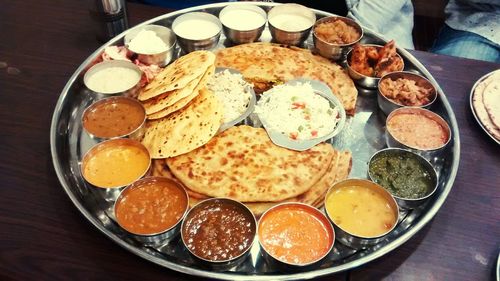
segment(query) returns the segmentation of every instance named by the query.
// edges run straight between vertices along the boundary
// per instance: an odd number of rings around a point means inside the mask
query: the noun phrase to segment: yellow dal
[[[98,151],[89,159],[84,167],[83,172],[85,179],[95,186],[108,188],[119,187],[129,184],[141,177],[149,167],[150,160],[146,152],[138,147],[127,145],[118,145],[116,146],[110,146]]]
[[[367,187],[361,186],[344,186],[330,193],[327,198],[325,204],[326,209],[329,215],[336,225],[351,234],[362,237],[376,237],[385,233],[391,229],[396,222],[396,215],[387,199],[377,192]]]

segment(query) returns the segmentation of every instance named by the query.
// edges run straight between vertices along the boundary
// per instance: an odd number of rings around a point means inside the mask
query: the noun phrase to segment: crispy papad
[[[265,43],[261,42],[257,43],[244,44],[233,47],[218,50],[216,53],[216,66],[232,68],[239,70],[243,75],[246,80],[254,84],[255,91],[259,93],[271,88],[274,85],[300,77],[319,80],[327,84],[342,103],[346,112],[350,115],[354,115],[357,96],[357,90],[352,80],[344,69],[340,66],[320,56],[312,54],[309,50],[270,43]]]
[[[484,127],[495,139],[500,140],[500,130],[492,121],[484,103],[484,92],[488,85],[488,84],[492,82],[496,75],[500,75],[500,72],[496,72],[489,76],[483,81],[478,84],[475,89],[473,95],[473,105],[477,117],[480,121]]]
[[[144,103],[143,103],[146,109],[147,117],[149,119],[157,119],[162,118],[184,107],[196,97],[202,89],[206,87],[208,81],[213,75],[215,70],[215,66],[210,66],[208,70],[198,82],[195,88],[190,88],[186,93],[189,95],[185,96],[182,94],[178,95],[177,97],[182,96],[182,98],[177,100],[176,98],[174,103],[169,102],[173,100],[170,96],[161,99],[162,95],[158,96],[161,100],[156,103],[156,109],[160,108],[160,110],[156,112],[152,113],[148,113],[148,102],[151,100],[148,100]],[[186,86],[188,87],[181,89],[183,90],[190,86]]]
[[[201,89],[199,95],[187,106],[162,119],[147,121],[143,129],[130,137],[137,139],[147,148],[150,154],[153,159],[171,157],[192,151],[208,142],[217,132],[222,122],[223,110],[223,106],[213,94],[206,89]]]
[[[169,65],[164,68],[149,84],[142,89],[137,98],[142,101],[158,96],[164,93],[184,88],[190,82],[204,74],[209,67],[209,66],[214,65],[215,59],[215,55],[209,51],[195,51],[183,56],[179,58]]]
[[[274,145],[263,128],[256,128],[243,125],[231,128],[214,137],[205,145],[195,150],[180,156],[170,158],[165,160],[173,174],[188,188],[196,192],[213,197],[229,197],[239,201],[248,202],[274,202],[284,200],[301,194],[308,190],[325,174],[334,154],[334,150],[330,144],[323,143],[305,151],[300,152],[287,149]]]

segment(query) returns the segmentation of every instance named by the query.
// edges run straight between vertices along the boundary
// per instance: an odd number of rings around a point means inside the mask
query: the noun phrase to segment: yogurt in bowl
[[[260,99],[256,106],[255,111],[271,139],[277,145],[300,151],[308,149],[321,142],[333,137],[340,132],[344,125],[346,116],[345,111],[340,101],[333,95],[328,86],[319,81],[306,79],[294,79],[282,85],[276,86],[270,90],[262,94]]]

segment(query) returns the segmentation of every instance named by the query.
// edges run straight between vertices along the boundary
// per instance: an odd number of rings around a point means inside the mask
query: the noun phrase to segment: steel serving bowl
[[[426,195],[414,199],[401,197],[393,193],[391,193],[400,207],[404,209],[413,209],[418,207],[427,201],[436,192],[438,185],[438,176],[436,171],[430,162],[421,156],[408,150],[399,148],[387,148],[377,152],[370,158],[368,166],[369,166],[368,173],[370,179],[374,182],[378,184],[377,179],[371,172],[370,168],[373,162],[378,158],[387,155],[400,155],[406,157],[411,157],[417,160],[421,164],[425,167],[425,169],[430,176],[433,182],[433,186]]]
[[[363,36],[363,30],[361,26],[355,21],[349,18],[340,16],[332,16],[319,19],[315,24],[313,28],[313,40],[314,46],[318,53],[322,56],[334,60],[338,60],[344,57],[354,44],[358,43]],[[350,26],[354,27],[360,35],[357,39],[351,42],[342,44],[336,43],[331,43],[324,40],[318,37],[316,33],[316,27],[320,24],[328,22],[334,22],[336,21],[339,20]]]
[[[113,208],[115,219],[118,224],[122,228],[138,241],[149,244],[163,244],[169,241],[177,235],[179,234],[181,223],[183,219],[186,215],[188,211],[189,207],[189,197],[186,191],[181,184],[174,180],[164,177],[147,177],[136,181],[131,184],[123,189],[118,197],[115,202]],[[141,234],[135,233],[126,227],[122,225],[120,221],[116,215],[118,206],[121,201],[131,190],[143,187],[144,186],[155,182],[164,182],[170,184],[172,184],[181,191],[185,197],[186,201],[182,215],[173,225],[161,231],[153,233],[147,234]]]
[[[95,95],[86,91],[80,80],[88,67],[101,56],[106,47],[123,44],[123,36],[127,33],[122,33],[104,44],[84,60],[71,76],[62,90],[53,113],[50,131],[51,154],[55,171],[62,187],[78,211],[101,233],[122,248],[145,260],[166,268],[187,274],[208,278],[230,280],[299,280],[316,278],[357,268],[398,249],[402,245],[426,226],[439,211],[453,188],[460,160],[460,139],[457,122],[451,106],[439,85],[428,70],[408,50],[398,49],[398,53],[405,59],[406,70],[418,72],[427,78],[436,86],[440,101],[434,104],[433,110],[439,112],[449,123],[453,134],[442,162],[432,162],[439,174],[439,191],[429,199],[428,203],[406,214],[393,232],[387,235],[387,239],[372,247],[359,251],[345,247],[340,243],[336,243],[330,255],[322,261],[320,267],[309,271],[293,272],[280,271],[265,262],[262,258],[257,243],[252,249],[249,257],[230,272],[218,272],[208,269],[192,258],[180,241],[160,247],[147,247],[125,235],[123,230],[117,224],[112,222],[111,212],[104,208],[110,202],[94,191],[103,189],[95,189],[84,181],[79,172],[80,161],[86,151],[96,143],[84,133],[80,121],[83,110],[95,99]],[[348,119],[349,127],[332,140],[327,140],[336,147],[350,150],[353,156],[351,177],[367,177],[367,162],[371,155],[385,146],[384,125],[377,117],[378,106],[373,98],[359,95],[355,116]],[[203,11],[217,16],[223,8],[232,4],[226,2],[193,7],[162,15],[139,24],[138,26],[156,24],[170,27],[173,20],[181,15],[192,12]],[[377,44],[386,44],[382,36],[366,28],[362,41]],[[259,41],[266,42],[273,40],[267,26]],[[254,4],[267,10],[280,4],[259,2]],[[229,47],[228,41],[222,33],[218,48]],[[318,17],[334,16],[330,13],[313,10]],[[175,56],[182,53],[178,44],[175,48]],[[312,47],[312,39],[308,38],[304,45]],[[369,90],[374,98],[377,91]]]
[[[291,271],[293,272],[311,270],[317,268],[322,260],[326,258],[331,252],[335,244],[336,234],[334,228],[327,217],[323,213],[313,206],[307,204],[296,202],[284,202],[286,203],[281,203],[270,208],[262,214],[259,220],[257,231],[258,235],[258,239],[262,255],[266,261],[282,271]],[[326,230],[332,239],[328,249],[324,254],[309,262],[301,263],[297,263],[289,262],[280,258],[269,251],[265,246],[262,240],[263,238],[259,236],[259,231],[262,227],[262,223],[266,218],[270,214],[281,209],[290,207],[295,208],[300,208],[309,213],[324,226]],[[293,247],[293,245],[289,245],[289,247]],[[315,242],[311,241],[309,242],[313,243]]]
[[[379,81],[378,86],[378,90],[377,99],[379,107],[387,116],[394,110],[405,106],[396,102],[389,98],[384,95],[383,90],[381,86],[384,80],[389,79],[394,81],[400,78],[415,81],[416,86],[431,89],[431,97],[430,101],[426,104],[421,106],[416,106],[422,108],[429,109],[437,99],[437,92],[435,87],[429,80],[422,76],[418,74],[412,72],[404,71],[395,72],[389,73],[383,76]]]
[[[138,66],[133,63],[129,61],[119,60],[109,60],[98,63],[94,65],[85,72],[83,79],[85,86],[94,94],[99,98],[110,96],[119,95],[134,97],[136,96],[140,88],[140,83],[142,75],[142,72]],[[108,68],[126,68],[131,70],[137,73],[137,78],[133,82],[130,87],[122,90],[118,90],[110,92],[103,92],[89,85],[89,81],[93,75]],[[116,77],[114,82],[117,84],[123,84],[123,77]]]
[[[252,42],[258,41],[264,31],[267,20],[267,15],[265,11],[257,5],[241,4],[242,5],[232,4],[234,5],[229,5],[222,9],[219,14],[219,18],[222,24],[223,31],[225,36],[234,43],[237,44],[251,43]],[[262,25],[254,28],[248,29],[237,29],[232,27],[231,23],[225,20],[224,16],[231,12],[239,11],[241,10],[249,11],[254,13],[258,16],[262,17],[263,21]],[[246,19],[238,19],[241,20],[248,20]]]
[[[386,123],[386,135],[385,133],[387,147],[391,147],[402,148],[410,150],[417,153],[430,160],[436,157],[441,157],[451,139],[452,132],[449,125],[442,117],[435,113],[429,110],[423,108],[415,107],[402,107],[393,111],[387,116]],[[436,148],[427,149],[425,148],[413,146],[403,142],[403,141],[397,139],[391,132],[390,126],[387,125],[393,117],[399,114],[420,114],[434,121],[442,127],[447,135],[446,141],[440,146]]]
[[[182,223],[181,228],[181,239],[184,246],[195,259],[202,265],[207,268],[218,271],[226,271],[241,264],[250,254],[250,252],[256,239],[257,222],[251,210],[246,206],[240,202],[229,198],[209,198],[198,203],[190,209]],[[188,246],[187,238],[184,233],[188,226],[186,224],[188,220],[198,212],[204,208],[212,204],[226,204],[234,207],[248,218],[252,218],[250,225],[248,227],[253,235],[253,238],[251,242],[240,254],[234,257],[221,260],[210,260],[199,255]],[[201,225],[195,232],[204,232]],[[232,231],[228,231],[227,233],[232,233]]]
[[[370,89],[376,89],[381,78],[380,77],[368,76],[360,73],[355,70],[351,67],[350,62],[352,54],[353,49],[351,48],[347,53],[346,58],[346,62],[347,68],[349,75],[353,80],[356,84],[362,87]],[[374,47],[379,50],[384,46],[373,44],[363,44],[363,46],[369,46]],[[405,70],[404,61],[399,53],[396,53],[397,57],[402,61],[403,65],[402,69],[399,69],[402,71],[404,68]]]
[[[146,114],[145,109],[141,102],[136,99],[128,97],[122,96],[115,96],[99,100],[93,103],[84,110],[81,120],[83,129],[89,136],[97,141],[103,141],[107,139],[127,137],[140,130],[144,126],[146,119]],[[87,127],[85,121],[88,115],[99,107],[107,105],[113,105],[121,102],[125,102],[135,107],[140,110],[143,116],[142,121],[138,126],[132,128],[127,132],[123,134],[114,136],[104,136],[92,131],[91,129]]]
[[[268,17],[269,29],[272,36],[275,42],[282,44],[300,46],[306,40],[316,20],[316,16],[314,12],[310,9],[304,6],[297,4],[283,4],[273,7],[268,13]],[[282,16],[283,15],[293,15],[303,17],[310,21],[310,25],[299,30],[294,30],[281,26],[279,27],[277,23],[273,23],[273,19],[278,16]]]
[[[332,223],[335,230],[337,240],[343,244],[356,249],[360,249],[375,245],[383,241],[389,233],[393,231],[398,224],[399,210],[397,203],[393,196],[385,189],[381,186],[371,181],[363,179],[347,179],[336,183],[330,187],[326,194],[324,203],[326,215]],[[366,187],[384,197],[394,213],[396,219],[390,229],[385,232],[375,236],[363,236],[347,231],[337,224],[333,218],[334,215],[330,213],[327,207],[327,202],[330,194],[341,188],[348,186],[361,186]]]
[[[145,25],[147,26],[142,26],[132,29],[128,32],[126,34],[124,38],[124,43],[128,50],[129,50],[137,55],[137,59],[142,62],[149,65],[154,64],[158,65],[162,67],[166,65],[172,60],[173,56],[174,49],[176,42],[176,37],[170,28],[164,26],[158,25]],[[157,53],[144,53],[143,51],[130,48],[129,44],[143,30],[152,31],[164,42],[167,47],[165,51]]]
[[[216,47],[219,41],[222,29],[222,25],[219,19],[215,16],[211,14],[204,12],[190,12],[179,16],[173,21],[172,26],[172,31],[176,34],[179,47],[186,53],[189,53],[198,50],[208,50],[212,49]],[[217,26],[218,31],[215,35],[211,35],[204,38],[199,39],[195,39],[185,38],[181,35],[180,35],[176,29],[178,25],[186,21],[190,21],[191,20],[198,20],[211,22]]]

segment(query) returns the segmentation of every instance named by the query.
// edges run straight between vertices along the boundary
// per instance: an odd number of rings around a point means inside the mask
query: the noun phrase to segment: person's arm
[[[360,0],[358,3],[351,7],[350,8],[348,4],[349,11],[348,16],[352,17],[359,21],[363,25],[373,30],[381,32],[383,27],[387,25],[387,24],[391,24],[391,20],[396,16],[400,16],[403,8],[408,2],[411,2],[411,0]],[[347,2],[357,2],[353,1],[347,0]]]

